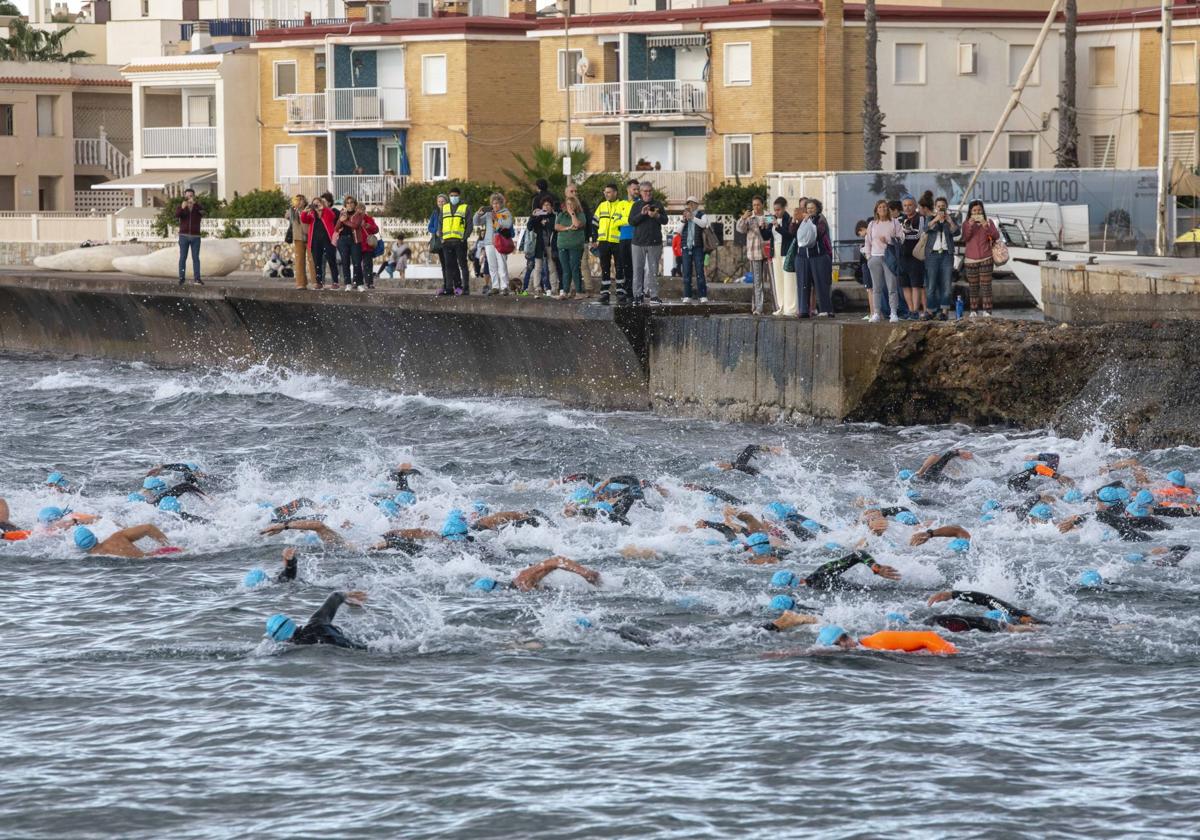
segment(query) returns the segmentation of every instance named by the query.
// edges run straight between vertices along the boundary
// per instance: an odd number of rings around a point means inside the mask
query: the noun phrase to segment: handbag
[[[926,253],[928,238],[928,232],[922,232],[913,250],[912,254],[913,258],[919,261],[924,261],[926,257]]]
[[[705,253],[710,253],[717,250],[719,246],[719,240],[716,234],[712,229],[711,226],[702,228],[702,238],[703,248]]]
[[[1006,264],[1010,258],[1010,254],[1007,244],[998,238],[992,244],[991,249],[992,259],[994,266],[1000,266]]]
[[[511,254],[514,250],[514,244],[511,235],[511,231],[507,237],[499,229],[494,233],[492,245],[499,254],[506,255]]]
[[[783,262],[783,271],[786,273],[795,273],[796,268],[797,248],[796,240],[794,239],[789,248]]]
[[[366,244],[368,248],[374,251],[377,246],[379,242],[378,236],[374,234],[369,234],[366,239]]]
[[[795,241],[798,248],[808,248],[815,244],[817,239],[817,230],[815,224],[809,219],[805,219],[800,225],[797,230]]]
[[[443,242],[442,237],[438,234],[433,234],[430,239],[429,250],[430,254],[440,254],[443,249]]]

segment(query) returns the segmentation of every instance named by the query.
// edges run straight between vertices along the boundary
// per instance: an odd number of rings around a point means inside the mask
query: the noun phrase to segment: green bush
[[[447,192],[457,186],[472,215],[477,208],[487,203],[492,193],[504,191],[496,184],[459,180],[446,180],[434,182],[418,182],[410,183],[393,194],[386,206],[383,216],[399,218],[414,222],[427,221],[436,206],[437,195]]]
[[[630,179],[621,172],[601,172],[590,175],[584,182],[579,185],[579,195],[594,211],[598,204],[604,201],[603,189],[608,183],[615,183],[618,188],[618,199],[623,199],[627,196],[625,183]],[[654,199],[665,205],[667,201],[667,195],[656,187],[653,192]],[[645,180],[653,181],[653,173],[647,173]]]
[[[237,238],[245,238],[249,236],[249,233],[238,226],[234,218],[226,218],[224,224],[222,231],[218,234],[218,238],[226,239]]]
[[[740,216],[743,211],[750,207],[752,198],[757,195],[763,197],[765,205],[769,209],[773,200],[768,193],[768,185],[764,183],[741,184],[740,182],[730,183],[726,182],[713,188],[703,196],[702,206],[705,212],[710,214]]]
[[[278,189],[270,190],[253,190],[243,195],[234,194],[234,198],[227,203],[222,214],[224,218],[235,219],[262,218],[279,218],[283,216],[290,204],[289,198]]]
[[[171,229],[178,227],[176,212],[183,201],[183,196],[170,198],[167,203],[160,211],[154,222],[154,230],[157,236],[166,238]],[[223,217],[224,202],[211,193],[198,193],[196,197],[197,202],[203,210],[205,218],[219,218]]]

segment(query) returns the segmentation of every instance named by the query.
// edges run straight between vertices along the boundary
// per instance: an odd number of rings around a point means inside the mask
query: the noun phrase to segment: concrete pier
[[[1119,261],[1108,261],[1091,264],[1064,261],[1042,263],[1042,293],[1046,318],[1057,322],[1074,323],[1150,322],[1166,320],[1200,320],[1200,259],[1138,257]]]

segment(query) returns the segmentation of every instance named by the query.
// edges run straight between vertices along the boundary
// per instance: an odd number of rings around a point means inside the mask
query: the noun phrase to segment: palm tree
[[[877,13],[875,0],[866,0],[864,14],[866,46],[866,76],[864,88],[863,113],[863,139],[864,155],[863,166],[865,171],[878,171],[882,169],[882,152],[884,116],[879,110],[878,95],[878,72],[876,55],[878,42],[877,23]]]
[[[74,30],[73,26],[52,32],[32,28],[26,20],[18,18],[9,23],[9,36],[0,40],[0,60],[31,62],[73,62],[91,58],[92,54],[82,50],[77,50],[67,53],[63,53],[63,40]]]
[[[1062,80],[1059,95],[1059,118],[1056,157],[1056,168],[1078,168],[1079,162],[1077,109],[1076,92],[1076,40],[1077,6],[1076,0],[1066,0],[1065,7],[1064,50],[1064,63]]]
[[[521,153],[513,152],[513,156],[519,166],[519,172],[506,169],[502,170],[504,174],[514,185],[529,186],[541,178],[547,181],[552,192],[562,196],[568,180],[562,171],[562,156],[553,147],[545,145],[535,145],[528,160]],[[590,159],[590,153],[585,149],[571,150],[571,172],[579,174],[584,173]]]

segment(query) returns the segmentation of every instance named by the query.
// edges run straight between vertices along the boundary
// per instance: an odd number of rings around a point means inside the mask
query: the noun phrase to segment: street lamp
[[[556,9],[564,16],[564,66],[563,70],[565,85],[566,143],[565,154],[563,158],[563,173],[569,180],[572,174],[571,157],[572,146],[571,127],[571,84],[573,71],[570,62],[570,53],[569,30],[572,0],[555,0]]]

